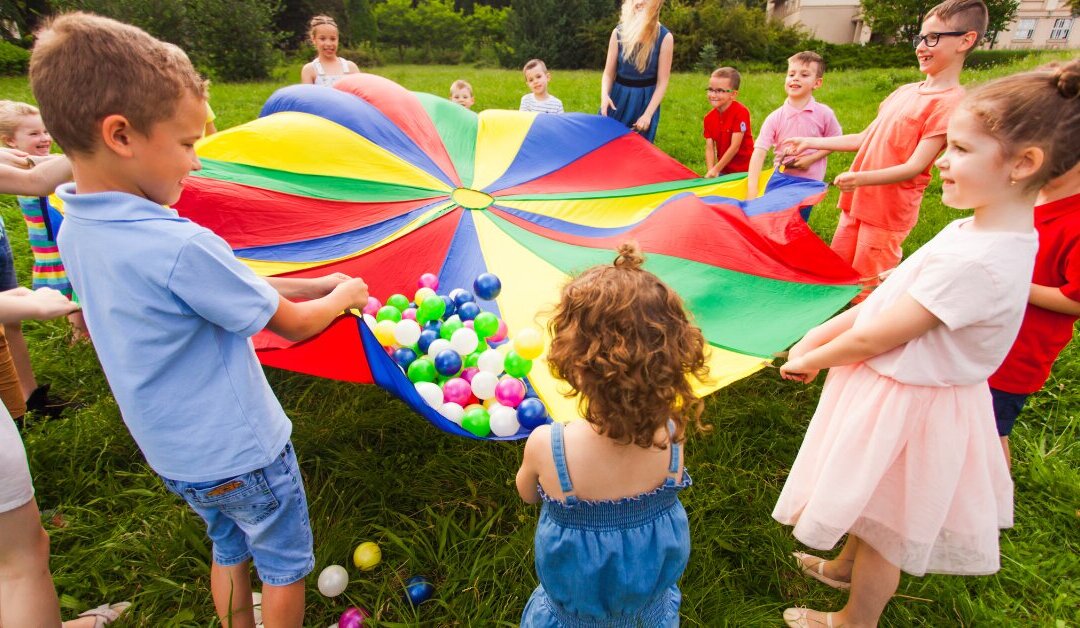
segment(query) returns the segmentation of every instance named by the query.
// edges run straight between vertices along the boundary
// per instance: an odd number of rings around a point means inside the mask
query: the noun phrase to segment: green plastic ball
[[[417,317],[419,322],[424,323],[433,320],[440,320],[445,312],[446,305],[442,298],[427,298],[418,307]]]
[[[410,381],[414,383],[423,382],[435,382],[437,377],[437,372],[433,362],[424,356],[413,361],[409,366],[407,371],[407,375]]]
[[[486,437],[490,434],[490,416],[487,410],[481,407],[478,407],[467,410],[462,417],[462,426],[471,433],[481,438]]]
[[[389,320],[396,323],[400,321],[402,317],[402,311],[390,305],[386,305],[379,309],[376,315],[376,320],[379,321]]]
[[[481,339],[485,339],[495,334],[498,330],[499,320],[496,315],[490,312],[482,312],[474,318],[473,328],[477,335]]]
[[[463,323],[457,315],[453,315],[444,322],[440,330],[440,337],[449,341],[452,337],[454,332],[464,327]]]
[[[409,307],[410,303],[409,299],[405,296],[401,294],[393,294],[386,300],[386,305],[394,307],[400,312],[402,312]]]
[[[516,378],[521,378],[527,376],[532,367],[532,361],[524,358],[511,349],[507,354],[504,360],[504,369],[507,374]]]
[[[465,356],[463,362],[463,368],[476,367],[478,364],[480,353],[479,351],[472,353]]]

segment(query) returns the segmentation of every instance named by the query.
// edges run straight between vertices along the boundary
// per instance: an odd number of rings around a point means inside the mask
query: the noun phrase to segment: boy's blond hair
[[[530,60],[525,64],[523,68],[523,72],[526,72],[533,68],[540,67],[546,74],[548,71],[545,63],[542,59],[535,59],[535,58]]]
[[[473,89],[470,83],[464,80],[455,80],[450,87],[451,94],[455,91],[467,90],[470,96],[473,95]]]
[[[33,93],[40,106],[43,121],[58,144],[69,154],[92,154],[97,147],[100,122],[108,115],[123,115],[139,133],[148,133],[153,124],[172,118],[184,93],[203,99],[207,96],[206,82],[185,57],[137,27],[87,13],[75,12],[59,16],[49,21],[39,33],[30,62],[30,80]]]
[[[27,116],[36,115],[40,114],[39,109],[26,103],[9,100],[0,100],[0,141],[4,141],[13,139],[22,119]]]
[[[822,57],[818,53],[811,51],[801,51],[790,57],[787,60],[789,64],[793,64],[798,63],[807,65],[816,64],[816,76],[822,79],[825,69],[825,63]]]
[[[934,7],[926,14],[926,18],[936,16],[952,28],[958,31],[969,32],[973,31],[977,33],[976,44],[984,37],[988,24],[988,10],[983,0],[946,0]],[[974,49],[974,44],[970,50]]]
[[[714,78],[725,78],[729,80],[733,90],[738,90],[741,82],[741,77],[739,72],[735,68],[726,66],[717,69],[710,74]]]

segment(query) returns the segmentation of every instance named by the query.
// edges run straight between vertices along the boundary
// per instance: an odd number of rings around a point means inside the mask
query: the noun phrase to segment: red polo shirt
[[[753,142],[750,118],[750,114],[747,108],[737,101],[732,101],[728,108],[722,112],[716,109],[711,109],[704,118],[704,129],[703,136],[708,139],[712,139],[716,144],[718,160],[727,151],[731,144],[733,134],[740,132],[744,134],[737,152],[721,172],[723,174],[742,172],[747,172],[753,151]]]
[[[1006,359],[989,381],[991,387],[1014,394],[1031,394],[1042,388],[1060,351],[1070,342],[1077,317],[1053,312],[1029,304],[1018,336]],[[1039,237],[1039,245],[1032,283],[1059,288],[1067,298],[1080,302],[1080,194],[1035,207],[1035,222]]]

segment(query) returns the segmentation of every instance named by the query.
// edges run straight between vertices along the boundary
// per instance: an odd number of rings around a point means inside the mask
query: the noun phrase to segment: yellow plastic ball
[[[388,320],[379,321],[375,326],[373,332],[380,344],[385,347],[395,345],[396,341],[394,332],[397,324],[392,320]]]
[[[414,301],[418,307],[427,297],[436,295],[436,292],[430,288],[424,287],[417,290],[414,297]]]
[[[353,555],[353,562],[355,566],[363,571],[368,571],[374,568],[381,560],[381,548],[375,543],[370,541],[362,543],[355,548]]]
[[[519,331],[514,337],[511,344],[516,352],[522,357],[528,360],[533,360],[539,357],[543,351],[543,339],[540,333],[534,328],[526,328]]]

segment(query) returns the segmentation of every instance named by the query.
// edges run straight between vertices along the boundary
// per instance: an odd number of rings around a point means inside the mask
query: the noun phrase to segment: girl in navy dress
[[[674,44],[672,34],[659,21],[659,14],[664,0],[624,0],[619,24],[613,31],[610,39],[602,82],[600,114],[614,118],[637,131],[650,142],[654,141],[660,116],[660,107],[669,82]]]

